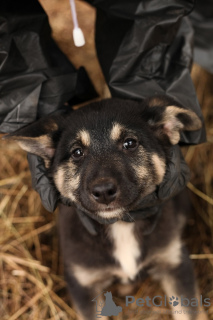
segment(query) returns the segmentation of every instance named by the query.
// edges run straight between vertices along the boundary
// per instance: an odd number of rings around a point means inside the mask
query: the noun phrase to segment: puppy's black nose
[[[117,192],[117,188],[115,184],[111,182],[103,182],[101,183],[95,184],[92,189],[92,194],[96,201],[100,203],[107,204],[107,205],[113,201],[116,197]]]

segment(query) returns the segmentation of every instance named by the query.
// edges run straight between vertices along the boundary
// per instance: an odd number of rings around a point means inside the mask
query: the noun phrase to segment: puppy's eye
[[[137,146],[138,145],[137,140],[130,138],[129,138],[125,140],[123,144],[123,149],[127,149],[126,150],[130,149],[134,150]]]
[[[72,153],[72,157],[77,160],[84,156],[83,150],[81,148],[77,148],[73,150]]]

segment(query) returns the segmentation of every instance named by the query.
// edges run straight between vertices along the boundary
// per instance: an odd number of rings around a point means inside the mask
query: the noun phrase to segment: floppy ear
[[[161,139],[166,137],[172,145],[178,144],[180,137],[180,131],[194,131],[199,129],[202,127],[202,123],[198,116],[194,112],[190,110],[185,109],[179,105],[173,100],[166,97],[157,97],[147,100],[148,107],[146,111],[146,120],[151,128],[152,128],[157,136]]]
[[[21,148],[28,152],[42,157],[45,161],[46,167],[54,155],[56,146],[59,139],[61,133],[61,129],[63,121],[63,119],[61,115],[54,116],[50,116],[43,118],[12,133],[4,136],[3,139],[8,139],[17,141]]]

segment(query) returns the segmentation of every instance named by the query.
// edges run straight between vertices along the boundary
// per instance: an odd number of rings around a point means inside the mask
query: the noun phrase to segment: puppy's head
[[[170,146],[179,143],[181,130],[198,130],[201,126],[201,121],[193,112],[176,105],[174,101],[163,98],[146,99],[143,103],[116,99],[110,99],[91,104],[76,111],[59,115],[50,116],[21,129],[5,137],[16,140],[24,150],[42,157],[63,200],[72,203],[93,218],[98,219],[121,219],[127,212],[133,208],[136,201],[151,193],[162,181],[165,174],[168,150]]]

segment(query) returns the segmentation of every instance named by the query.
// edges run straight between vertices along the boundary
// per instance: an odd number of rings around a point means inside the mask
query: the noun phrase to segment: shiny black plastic
[[[68,100],[70,104],[75,103],[79,103],[96,97],[97,95],[83,67],[78,70],[76,70],[66,57],[59,49],[51,38],[51,30],[49,25],[47,16],[39,4],[37,0],[9,0],[0,2],[0,93],[1,97],[0,102],[0,132],[11,132],[34,121],[38,118],[61,108]]]
[[[112,96],[116,96],[128,98],[139,99],[159,94],[161,95],[165,94],[174,98],[185,107],[193,110],[202,118],[200,107],[197,100],[196,93],[190,75],[190,71],[193,53],[192,48],[194,31],[188,16],[194,8],[194,1],[185,0],[170,0],[169,2],[165,0],[160,1],[156,0],[143,1],[139,0],[130,1],[124,0],[88,0],[88,2],[97,7],[96,40],[97,52],[104,74],[109,86]],[[185,132],[181,134],[181,143],[188,144],[197,144],[205,141],[205,131],[204,128],[195,132]]]

